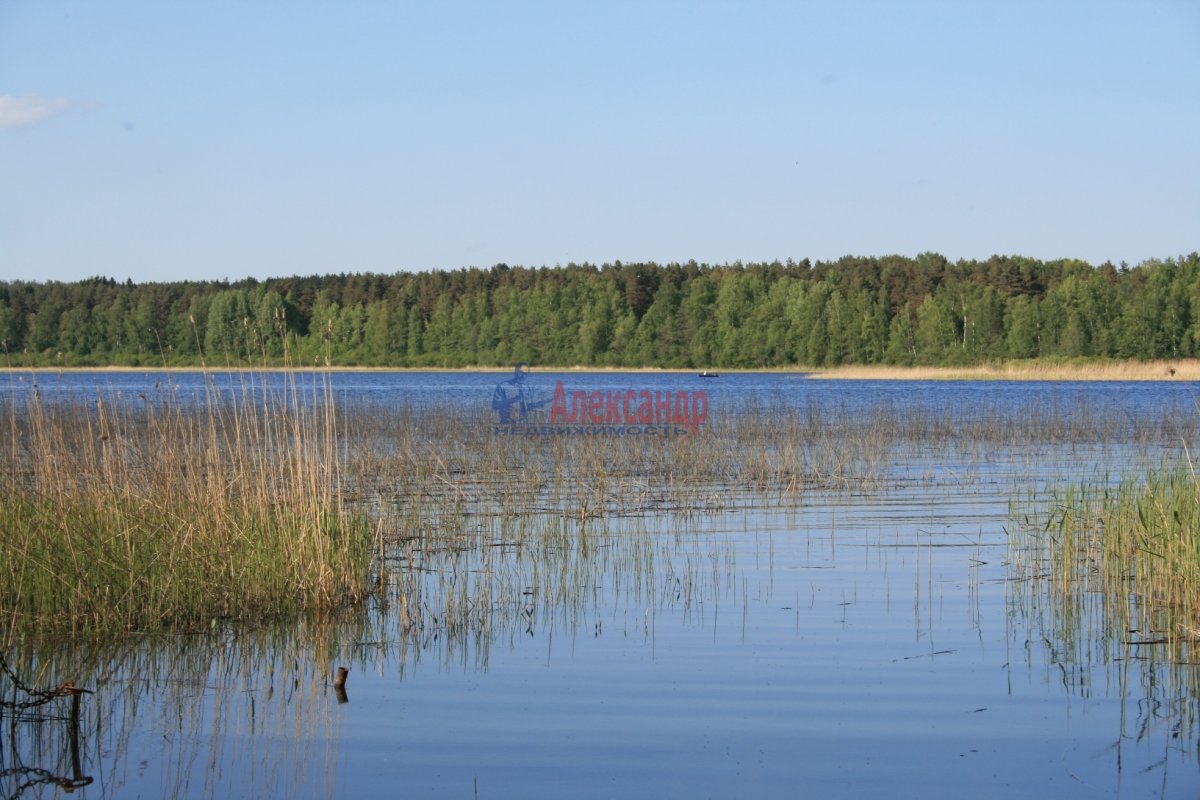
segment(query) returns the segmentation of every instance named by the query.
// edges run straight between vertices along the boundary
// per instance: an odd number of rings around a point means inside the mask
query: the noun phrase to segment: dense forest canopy
[[[969,364],[991,359],[1049,357],[1174,358],[1200,355],[1200,254],[1149,261],[1130,269],[1071,260],[1041,261],[1011,255],[953,262],[935,254],[726,265],[625,263],[547,268],[495,267],[416,273],[335,275],[227,282],[122,283],[99,277],[75,283],[0,281],[0,345],[8,366],[144,366],[309,364],[452,367],[527,362],[542,366],[774,367],[850,364]]]

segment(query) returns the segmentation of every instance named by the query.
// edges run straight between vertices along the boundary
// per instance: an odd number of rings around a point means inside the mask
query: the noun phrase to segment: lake
[[[64,698],[3,718],[0,796],[56,797],[75,780],[74,796],[88,798],[187,797],[670,797],[1193,797],[1200,789],[1196,663],[1164,652],[1148,632],[1117,630],[1100,594],[1061,602],[1020,529],[1062,487],[1083,481],[1106,485],[1178,457],[1196,429],[1198,386],[1182,382],[1119,383],[816,381],[797,374],[562,373],[533,370],[523,385],[542,420],[560,380],[567,393],[705,393],[709,426],[753,412],[817,414],[833,430],[845,420],[884,413],[941,422],[1044,417],[1046,431],[1085,418],[1072,435],[970,442],[952,434],[890,452],[867,480],[759,490],[750,485],[709,486],[686,505],[625,506],[628,493],[601,515],[572,521],[549,507],[538,551],[512,546],[504,518],[465,504],[461,523],[476,544],[441,553],[409,548],[404,563],[426,610],[419,628],[384,593],[369,607],[328,618],[246,628],[214,622],[211,631],[107,643],[18,643],[10,661],[38,671],[45,686],[68,678],[96,693],[82,697],[77,726]],[[505,373],[336,372],[326,385],[340,408],[432,410],[493,426],[491,399]],[[207,392],[269,391],[285,384],[278,374],[0,373],[0,393],[22,403],[35,382],[42,397],[111,398],[135,403],[168,390],[201,403]],[[464,617],[448,618],[446,597],[485,580],[486,604],[464,590]],[[303,396],[319,395],[324,377],[300,377]],[[0,697],[23,697],[7,675],[0,678]],[[337,665],[350,669],[344,692],[331,685]],[[634,437],[621,435],[601,446],[627,448]]]

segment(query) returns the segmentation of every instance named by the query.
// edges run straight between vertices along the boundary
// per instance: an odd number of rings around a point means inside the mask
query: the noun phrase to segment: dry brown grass
[[[197,407],[169,393],[153,398],[48,400],[35,387],[20,397],[0,398],[5,447],[0,448],[0,616],[29,631],[76,633],[202,626],[220,618],[257,619],[302,610],[326,611],[366,596],[369,536],[364,514],[343,506],[336,416],[325,384],[318,383],[314,398],[301,400],[295,387],[272,394],[249,381],[239,396],[224,399],[212,394]]]
[[[721,368],[724,373],[765,372],[785,373],[802,372],[814,379],[879,380],[1037,380],[1060,381],[1152,381],[1166,380],[1200,381],[1200,359],[1182,359],[1149,361],[1028,359],[989,362],[984,364],[951,367],[941,366],[847,365],[825,368],[804,367],[751,369],[737,368]],[[223,367],[221,371],[254,373],[271,372],[303,373],[358,372],[511,372],[511,367],[477,366],[460,368],[420,367],[319,366],[303,367],[288,365],[276,367],[263,366]],[[204,367],[164,367],[158,368],[117,366],[33,368],[0,366],[0,372],[28,373],[105,372],[200,372]],[[573,366],[539,365],[546,370],[600,373],[604,372],[695,373],[698,369],[688,368]]]
[[[918,366],[913,367],[849,365],[820,370],[810,374],[809,378],[820,379],[866,380],[993,380],[1100,381],[1200,381],[1200,360],[1192,359],[1141,361],[1065,361],[1031,360],[992,362],[986,364],[960,367]]]

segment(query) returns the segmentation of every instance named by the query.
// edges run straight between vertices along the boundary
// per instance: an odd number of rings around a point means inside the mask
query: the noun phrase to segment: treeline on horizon
[[[851,364],[962,365],[997,359],[1093,357],[1143,360],[1200,356],[1200,254],[1171,259],[1149,260],[1131,268],[1072,260],[1041,261],[1012,255],[952,262],[937,254],[725,265],[626,263],[533,268],[507,266],[393,274],[348,274],[241,281],[133,283],[98,277],[74,283],[0,281],[0,345],[8,366],[240,366],[295,365],[451,367],[529,363],[541,366],[773,367]]]

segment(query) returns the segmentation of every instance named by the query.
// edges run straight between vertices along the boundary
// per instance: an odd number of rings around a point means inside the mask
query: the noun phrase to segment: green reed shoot
[[[1071,607],[1085,606],[1084,596],[1098,593],[1105,599],[1106,614],[1121,635],[1134,641],[1161,642],[1178,649],[1200,639],[1200,478],[1188,465],[1156,468],[1145,476],[1126,479],[1113,489],[1097,483],[1063,491],[1054,501],[1052,509],[1038,524],[1025,526],[1019,543],[1024,572],[1043,575],[1061,602]]]

